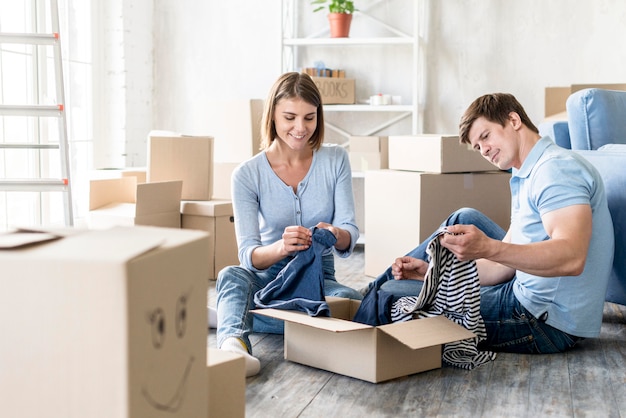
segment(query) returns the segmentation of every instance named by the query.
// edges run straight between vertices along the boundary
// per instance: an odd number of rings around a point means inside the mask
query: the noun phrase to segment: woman
[[[266,101],[263,115],[261,152],[236,168],[232,177],[232,195],[240,265],[225,267],[217,276],[217,344],[221,349],[241,353],[246,357],[246,376],[256,375],[260,369],[260,362],[252,354],[249,336],[253,329],[258,332],[282,333],[282,322],[253,316],[248,310],[255,308],[254,294],[265,287],[299,251],[307,250],[312,244],[312,227],[327,229],[336,237],[336,243],[325,251],[322,257],[325,295],[361,299],[360,292],[338,283],[334,276],[334,254],[344,258],[351,254],[359,235],[355,222],[351,172],[347,152],[340,146],[322,146],[324,131],[323,111],[320,93],[312,79],[306,74],[291,72],[282,75],[273,86]]]

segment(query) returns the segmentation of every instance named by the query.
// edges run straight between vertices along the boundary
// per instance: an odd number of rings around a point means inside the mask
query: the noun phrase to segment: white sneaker
[[[232,352],[243,355],[245,359],[246,373],[246,377],[254,376],[259,373],[260,369],[260,361],[256,358],[250,354],[248,352],[244,342],[240,339],[235,337],[229,337],[221,345],[220,349]]]

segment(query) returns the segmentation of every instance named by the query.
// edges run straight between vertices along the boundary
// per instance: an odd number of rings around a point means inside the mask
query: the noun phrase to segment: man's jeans
[[[223,269],[219,272],[216,285],[217,295],[217,311],[218,317],[217,344],[219,348],[225,339],[231,337],[242,338],[251,353],[251,347],[249,336],[251,332],[282,334],[284,330],[283,321],[252,314],[248,311],[255,308],[254,294],[273,280],[293,257],[287,257],[264,271],[257,273],[251,271],[240,266],[230,266]],[[334,258],[333,254],[323,255],[322,261],[324,276],[324,290],[325,296],[336,296],[360,300],[363,296],[356,290],[338,283],[335,279]]]
[[[528,312],[515,297],[513,291],[514,277],[511,281],[494,286],[487,286],[481,287],[481,312],[487,332],[487,339],[479,345],[480,349],[521,353],[550,353],[561,352],[573,346],[581,338],[570,335],[548,325]],[[441,227],[456,224],[473,224],[491,238],[500,240],[504,238],[506,232],[493,221],[477,210],[468,208],[462,208],[450,215],[441,225]],[[395,299],[405,296],[414,296],[419,295],[423,282],[415,280],[394,280],[390,267],[375,280],[380,284],[380,289],[392,294]],[[429,242],[436,236],[435,232],[407,255],[427,261],[426,250]]]

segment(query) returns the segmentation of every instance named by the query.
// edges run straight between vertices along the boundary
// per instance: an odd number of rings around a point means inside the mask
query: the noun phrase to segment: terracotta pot
[[[352,14],[342,13],[329,13],[328,17],[330,25],[330,36],[334,38],[349,37],[350,26],[352,18]]]

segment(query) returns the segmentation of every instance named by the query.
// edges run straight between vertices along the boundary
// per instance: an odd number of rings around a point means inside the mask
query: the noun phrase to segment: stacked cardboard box
[[[363,173],[368,170],[376,170],[388,168],[388,136],[351,136],[349,139],[349,157],[351,169],[353,173],[353,188],[355,203],[356,220],[360,233],[359,244],[365,244],[365,231],[364,216],[365,211],[364,204],[364,189],[365,177]]]
[[[148,143],[148,157],[147,178],[148,182],[168,181],[179,180],[183,182],[183,187],[181,196],[182,200],[208,200],[212,199],[213,177],[213,148],[214,138],[210,136],[188,136],[165,132],[154,131],[149,134]]]
[[[351,136],[349,139],[349,158],[352,171],[361,172],[359,171],[375,170],[388,168],[388,136]]]
[[[185,201],[181,202],[180,212],[182,215],[182,228],[203,230],[209,234],[210,240],[209,250],[206,258],[209,266],[209,279],[214,280],[221,269],[229,265],[235,265],[239,264],[238,257],[238,250],[234,226],[234,221],[232,203],[230,200],[213,200],[209,201]]]
[[[375,277],[384,272],[396,258],[406,254],[434,232],[450,213],[462,207],[472,207],[480,210],[505,229],[510,225],[510,191],[509,187],[510,173],[498,170],[476,152],[459,143],[458,137],[450,135],[417,135],[411,136],[389,136],[389,170],[370,170],[365,173],[365,229],[367,233],[367,242],[365,248],[365,275]]]
[[[238,163],[215,163],[213,149],[214,138],[210,136],[184,136],[169,132],[150,132],[149,139],[148,181],[160,179],[179,179],[183,181],[182,199],[177,210],[181,217],[181,228],[186,229],[197,229],[210,233],[211,243],[206,259],[209,267],[208,279],[215,280],[220,269],[227,265],[238,264],[237,248],[232,207],[230,199],[230,175]],[[217,190],[222,199],[217,199],[215,190]],[[219,181],[214,181],[214,176],[218,177]],[[217,188],[213,188],[215,184],[219,184]]]

